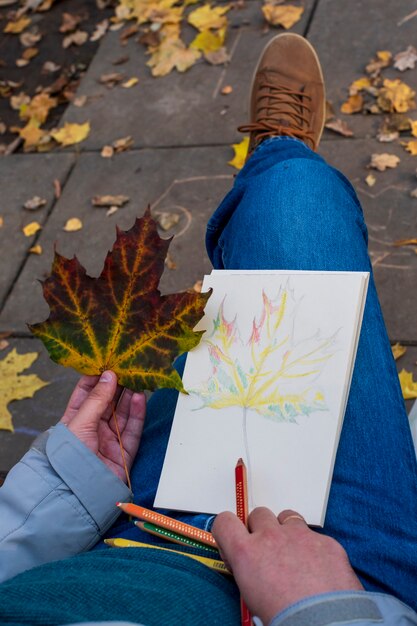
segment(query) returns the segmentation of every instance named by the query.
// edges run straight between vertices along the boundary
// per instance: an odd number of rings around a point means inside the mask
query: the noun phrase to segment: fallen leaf
[[[188,22],[197,29],[201,31],[206,31],[210,29],[220,29],[227,26],[227,17],[224,15],[232,8],[228,5],[212,7],[210,4],[206,4],[192,11],[188,16]]]
[[[99,81],[100,83],[105,85],[110,88],[111,88],[125,80],[125,75],[121,73],[115,72],[111,72],[113,73],[107,73],[100,76]]]
[[[4,33],[15,34],[19,34],[31,23],[31,19],[23,15],[19,20],[13,21],[8,22],[3,30]]]
[[[114,153],[114,149],[112,146],[106,145],[102,148],[101,152],[101,156],[104,158],[110,158],[112,157]]]
[[[122,83],[122,87],[126,88],[130,88],[137,84],[139,81],[140,80],[136,77],[133,77]]]
[[[412,46],[408,46],[407,49],[395,55],[394,59],[395,63],[394,62],[394,67],[400,71],[404,71],[407,69],[414,69],[417,58],[417,50]]]
[[[114,206],[121,207],[125,205],[130,199],[130,197],[123,195],[103,195],[99,196],[94,196],[91,201],[93,206],[99,207],[103,207]]]
[[[88,39],[88,32],[78,30],[73,33],[71,33],[64,38],[61,46],[65,49],[69,48],[72,45],[82,46]]]
[[[205,52],[204,57],[211,65],[217,65],[226,64],[230,62],[231,58],[229,54],[227,53],[226,48],[222,47],[215,51],[211,52]]]
[[[42,39],[42,35],[40,32],[36,30],[32,30],[32,31],[25,32],[20,34],[19,39],[20,42],[23,47],[28,48],[32,47],[36,44]]]
[[[52,359],[81,373],[96,375],[109,369],[116,373],[119,383],[135,391],[168,387],[184,391],[181,378],[171,364],[177,356],[195,347],[201,339],[202,331],[196,332],[192,329],[201,318],[210,293],[199,294],[188,292],[161,296],[158,287],[170,241],[159,237],[155,221],[151,218],[149,208],[129,231],[117,230],[116,242],[106,258],[103,270],[98,278],[89,277],[76,257],[67,259],[55,252],[51,275],[43,282],[43,292],[51,312],[47,321],[29,326],[32,333],[43,341]]]
[[[90,130],[90,126],[89,121],[83,124],[71,123],[66,122],[63,128],[50,132],[51,136],[59,143],[63,146],[71,145],[82,142],[88,137]]]
[[[192,42],[191,41],[190,47],[197,49],[204,53],[214,52],[218,50],[223,46],[225,37],[225,29],[223,29],[217,33],[209,30],[200,32],[198,34]]]
[[[54,191],[55,198],[58,199],[60,198],[62,190],[61,188],[61,184],[59,180],[60,179],[54,179],[53,183]]]
[[[114,61],[113,60],[112,64],[117,66],[125,63],[130,60],[128,59],[131,58],[127,55],[123,55],[125,56],[120,57]],[[157,43],[159,43],[158,41]]]
[[[347,114],[351,114],[359,112],[362,110],[364,102],[363,98],[361,94],[358,94],[349,96],[348,100],[342,104],[341,108],[341,112]]]
[[[119,209],[120,208],[116,206],[112,206],[106,211],[106,215],[107,217],[112,215],[118,211]]]
[[[0,217],[0,227],[1,229],[4,225],[4,219],[1,215]]]
[[[410,196],[413,198],[417,198],[417,188],[416,188],[410,192]]]
[[[67,220],[63,228],[64,231],[69,232],[74,232],[82,229],[83,225],[81,220],[76,217],[74,217]]]
[[[62,22],[58,32],[64,33],[68,33],[74,31],[82,20],[82,16],[78,15],[71,14],[63,11],[62,18]]]
[[[301,19],[301,16],[305,8],[292,5],[276,5],[271,3],[267,3],[262,6],[263,14],[267,22],[275,26],[281,26],[286,29],[290,28]]]
[[[113,147],[116,153],[124,152],[132,147],[134,142],[132,137],[131,136],[127,136],[116,140],[112,143],[112,147]]]
[[[177,265],[176,263],[173,259],[169,252],[168,252],[165,259],[165,263],[166,267],[170,270],[174,270],[177,269]]]
[[[201,56],[200,51],[191,48],[187,48],[181,40],[173,40],[167,39],[161,43],[159,47],[154,50],[147,64],[151,69],[152,76],[164,76],[171,72],[174,68],[179,72],[184,72],[192,66]]]
[[[384,171],[388,168],[393,168],[397,167],[399,162],[400,162],[400,158],[395,155],[387,153],[375,153],[371,155],[371,163],[367,166],[376,169],[379,171]]]
[[[20,110],[23,105],[25,105],[29,104],[31,100],[30,96],[23,92],[20,92],[19,94],[11,96],[9,102],[10,105],[12,109],[16,110]]]
[[[369,78],[367,77],[362,77],[352,82],[349,88],[349,95],[355,95],[359,93],[361,91],[371,86],[371,82]]]
[[[29,61],[33,58],[36,57],[39,53],[39,49],[34,47],[30,47],[25,49],[22,53],[22,58]]]
[[[415,92],[405,83],[398,79],[392,80],[384,79],[383,86],[380,90],[377,101],[378,105],[383,110],[401,113],[415,108],[416,104],[414,100]]]
[[[378,131],[377,137],[378,141],[382,143],[389,143],[394,141],[399,138],[399,133],[398,131],[388,132],[384,132],[380,131],[379,133]]]
[[[400,142],[411,155],[416,156],[417,154],[417,140],[410,140],[412,141],[404,142]]]
[[[376,178],[374,175],[370,174],[365,178],[365,180],[366,184],[370,187],[372,187],[374,186],[376,182]]]
[[[415,137],[417,137],[417,120],[413,121],[414,120],[410,120],[410,124],[411,134]]]
[[[398,240],[393,244],[394,246],[399,247],[411,245],[417,245],[417,238],[407,238],[409,239]]]
[[[0,361],[0,429],[13,431],[12,416],[7,406],[11,401],[20,399],[33,397],[34,393],[49,384],[41,379],[35,374],[21,375],[22,372],[30,367],[38,357],[38,352],[22,354],[18,354],[15,348],[8,353],[4,359]]]
[[[43,64],[42,68],[42,72],[45,73],[54,73],[60,70],[61,66],[51,61],[47,61]]]
[[[77,96],[72,102],[73,105],[77,107],[82,107],[86,104],[87,100],[87,96],[85,95],[80,95],[82,96]]]
[[[25,209],[33,211],[38,209],[46,205],[47,202],[46,199],[42,198],[38,196],[35,196],[25,202],[23,206]]]
[[[351,137],[354,133],[348,126],[346,122],[339,119],[335,119],[325,124],[326,128],[333,131],[346,137]]]
[[[2,135],[6,133],[7,129],[6,123],[5,125],[4,123],[0,121],[0,135]]]
[[[109,23],[108,19],[104,19],[96,25],[95,29],[90,38],[90,41],[94,42],[99,40],[104,36],[107,31],[109,27]]]
[[[404,369],[403,368],[399,375],[399,379],[404,400],[410,399],[417,398],[417,382],[414,382],[412,373]]]
[[[137,24],[136,24],[129,26],[122,31],[119,37],[120,43],[123,46],[127,45],[128,39],[133,36],[139,32],[139,28]]]
[[[16,66],[20,68],[29,65],[29,62],[31,61],[21,58],[20,58],[16,60]]]
[[[233,92],[233,88],[231,85],[227,85],[223,87],[220,92],[223,95],[228,95]]]
[[[180,217],[177,213],[169,212],[159,212],[155,214],[158,225],[165,231],[167,231],[180,222]]]
[[[194,284],[192,289],[197,293],[201,293],[203,281],[201,280],[197,280]]]
[[[407,349],[406,347],[401,345],[400,343],[397,343],[391,346],[391,347],[394,359],[397,360],[406,353]]]
[[[27,224],[24,228],[23,226],[22,231],[26,237],[30,237],[32,236],[42,228],[42,227],[38,222],[34,221]]]
[[[249,137],[244,137],[242,141],[236,144],[232,144],[235,153],[233,159],[227,163],[239,170],[244,166],[248,150],[249,144]]]
[[[5,339],[0,339],[0,350],[3,350],[9,346],[9,342]]]
[[[24,140],[24,150],[26,151],[37,146],[44,136],[46,132],[39,128],[39,123],[35,120],[31,119],[23,129],[19,129],[19,133],[20,137]]]
[[[41,124],[45,122],[51,109],[58,106],[58,99],[50,97],[50,95],[44,92],[42,92],[32,98],[29,103],[23,103],[20,107],[20,111],[19,115],[22,120],[33,120]]]
[[[36,246],[32,246],[29,250],[30,253],[37,255],[41,255],[43,250],[42,251],[42,246],[38,244],[34,245]]]
[[[370,63],[366,67],[365,69],[368,74],[374,75],[378,75],[382,69],[389,66],[391,62],[392,58],[391,52],[387,51],[378,51],[376,54],[376,58],[372,59]]]

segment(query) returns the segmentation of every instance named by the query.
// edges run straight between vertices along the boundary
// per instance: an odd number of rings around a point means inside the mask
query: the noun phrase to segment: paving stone
[[[45,155],[11,155],[2,159],[0,171],[1,204],[0,215],[5,220],[0,231],[0,242],[2,258],[2,270],[0,274],[0,307],[14,280],[31,246],[33,246],[40,234],[26,238],[22,231],[22,227],[33,221],[38,221],[41,225],[45,224],[48,215],[55,200],[53,182],[56,178],[63,183],[75,159],[71,154]],[[35,211],[24,210],[23,203],[35,196],[39,196],[47,201],[45,206]]]
[[[115,236],[115,224],[124,229],[131,228],[135,218],[142,215],[147,205],[151,205],[154,212],[177,213],[180,218],[178,225],[161,235],[166,236],[178,233],[170,248],[171,259],[178,269],[166,269],[161,288],[166,293],[189,288],[211,268],[204,246],[205,224],[220,200],[233,183],[233,169],[226,163],[232,156],[228,147],[167,150],[149,150],[125,152],[110,161],[95,153],[81,155],[48,222],[38,239],[45,252],[40,256],[31,255],[10,295],[0,318],[0,329],[27,333],[26,322],[42,321],[48,314],[48,307],[43,299],[38,279],[43,279],[50,270],[55,242],[60,253],[70,257],[75,253],[90,275],[99,275],[106,252],[112,246]],[[131,198],[130,203],[110,217],[106,217],[106,209],[94,208],[90,203],[94,195],[123,194]],[[84,223],[81,231],[68,233],[62,230],[66,220],[78,216]]]
[[[51,361],[41,342],[34,338],[21,338],[19,339],[9,339],[10,347],[0,352],[0,359],[4,358],[11,349],[15,348],[20,355],[29,352],[38,352],[39,356],[32,366],[21,374],[36,373],[41,379],[50,383],[49,385],[36,392],[32,398],[9,403],[15,432],[0,430],[0,474],[9,470],[29,448],[33,440],[37,435],[58,422],[63,413],[72,390],[79,376],[74,370],[60,366]]]
[[[88,138],[81,146],[81,150],[96,150],[120,137],[131,135],[137,147],[144,147],[223,144],[241,140],[241,136],[236,130],[237,126],[247,121],[247,110],[252,73],[260,53],[270,38],[283,30],[274,28],[264,33],[265,24],[258,2],[248,2],[244,9],[236,9],[229,12],[230,27],[226,44],[232,59],[228,66],[211,66],[202,60],[184,74],[179,74],[175,71],[165,77],[153,78],[146,64],[147,58],[143,49],[132,36],[126,47],[119,46],[119,32],[108,33],[79,88],[79,94],[91,98],[83,108],[69,106],[63,120],[80,123],[91,119],[92,129]],[[99,76],[116,71],[123,72],[127,78],[137,76],[140,82],[130,90],[119,86],[110,89],[98,83]],[[302,33],[305,28],[314,0],[306,0],[304,16],[292,30]],[[129,62],[116,67],[112,62],[124,55],[129,55]],[[190,42],[197,32],[190,27],[185,27],[187,42]],[[234,91],[228,96],[221,95],[220,91],[224,85],[231,85]]]
[[[382,6],[380,0],[358,0],[354,3],[329,0],[320,0],[308,33],[308,38],[317,50],[325,76],[328,99],[333,103],[336,113],[347,122],[357,136],[374,136],[383,119],[381,115],[340,115],[340,105],[347,99],[349,86],[355,79],[365,75],[365,67],[378,50],[388,50],[395,54],[406,49],[410,45],[416,45],[416,17],[398,26],[399,21],[416,10],[415,0],[398,0],[394,2],[387,2]],[[392,79],[398,78],[410,85],[413,89],[417,91],[417,69],[401,72],[393,68],[383,71],[384,77]],[[326,130],[326,137],[334,134]]]
[[[369,235],[369,248],[379,295],[389,335],[392,340],[417,340],[417,293],[414,287],[417,283],[417,256],[411,247],[396,247],[392,245],[395,241],[417,236],[417,200],[410,197],[410,191],[416,186],[415,169],[415,157],[410,156],[399,145],[384,146],[375,140],[341,139],[336,141],[322,142],[320,151],[330,164],[341,170],[349,179],[355,187],[363,207]],[[386,152],[400,156],[401,162],[397,168],[383,172],[366,169],[372,152]],[[364,180],[371,171],[378,180],[373,187],[368,187]]]

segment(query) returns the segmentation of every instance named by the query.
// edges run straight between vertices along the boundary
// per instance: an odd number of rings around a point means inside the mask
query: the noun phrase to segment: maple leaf
[[[190,68],[201,56],[200,51],[192,48],[187,48],[181,39],[173,40],[168,38],[162,42],[153,52],[147,64],[151,69],[152,76],[164,76],[171,72],[174,68],[180,72],[184,72]]]
[[[227,26],[227,17],[224,15],[232,8],[228,5],[212,7],[210,4],[206,4],[191,12],[188,17],[188,22],[197,29],[201,31],[206,31],[210,29],[221,29]]]
[[[19,108],[19,115],[22,120],[33,120],[42,125],[47,119],[50,109],[56,107],[58,104],[58,99],[49,97],[49,94],[43,92],[35,96],[28,102],[24,102]]]
[[[393,168],[397,167],[399,162],[400,162],[400,158],[395,155],[387,153],[375,153],[371,155],[371,163],[367,166],[376,169],[379,171],[384,171],[388,168]]]
[[[364,101],[361,94],[357,94],[353,95],[350,95],[347,101],[342,104],[341,108],[341,112],[347,114],[351,114],[359,112],[362,110]]]
[[[417,154],[417,140],[413,140],[406,142],[402,142],[402,144],[405,148],[411,155],[416,156]]]
[[[395,63],[394,62],[394,67],[400,71],[404,71],[407,69],[414,69],[417,58],[417,50],[412,46],[408,46],[406,50],[399,53],[395,55],[394,59]]]
[[[246,157],[248,152],[249,144],[249,137],[244,137],[242,141],[236,144],[232,144],[235,154],[233,159],[227,162],[228,164],[234,167],[239,170],[244,166]]]
[[[3,31],[5,33],[15,34],[19,34],[31,23],[31,19],[23,15],[21,18],[15,21],[8,22]]]
[[[381,109],[385,111],[403,113],[416,107],[416,104],[414,100],[415,95],[415,91],[410,88],[407,84],[398,79],[393,80],[385,79],[383,82],[383,86],[380,90],[377,102]]]
[[[278,6],[272,3],[267,3],[262,6],[263,14],[267,22],[275,26],[281,26],[286,29],[290,28],[301,19],[301,16],[304,11],[304,7],[299,7],[292,5]]]
[[[414,381],[412,373],[404,369],[403,368],[399,375],[399,379],[404,400],[410,399],[417,398],[417,382]]]
[[[38,356],[37,352],[22,354],[18,354],[15,348],[7,354],[4,359],[0,361],[0,429],[13,431],[12,417],[7,407],[8,403],[14,400],[32,397],[36,391],[50,384],[42,380],[35,374],[19,375],[31,366]]]
[[[23,129],[19,129],[20,138],[24,139],[24,150],[26,151],[34,147],[36,147],[45,135],[45,131],[39,128],[39,122],[33,119],[31,119]]]
[[[394,359],[397,360],[406,353],[407,349],[406,347],[397,342],[397,343],[392,346],[391,347]]]
[[[190,46],[191,48],[195,48],[205,53],[211,52],[215,52],[223,46],[225,37],[226,29],[221,29],[216,33],[209,30],[200,32],[191,43]]]
[[[192,331],[202,314],[210,293],[201,294],[186,292],[162,296],[157,288],[170,242],[159,237],[156,224],[148,209],[129,231],[117,230],[117,237],[113,248],[107,255],[102,272],[97,279],[88,276],[76,257],[67,259],[56,252],[51,275],[43,283],[44,296],[50,307],[50,316],[45,322],[29,326],[32,332],[45,343],[52,360],[86,374],[98,374],[109,368],[116,373],[120,384],[136,391],[168,387],[184,391],[180,376],[172,366],[172,361],[179,355],[193,348],[199,343],[202,332]]]
[[[54,131],[50,133],[53,138],[59,143],[63,146],[73,145],[80,142],[84,140],[88,137],[90,130],[90,126],[89,122],[83,123],[85,124],[69,123],[67,122],[63,127]]]

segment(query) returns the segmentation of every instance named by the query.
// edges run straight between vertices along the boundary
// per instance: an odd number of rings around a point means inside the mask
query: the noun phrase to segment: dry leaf
[[[88,39],[88,33],[84,31],[79,30],[64,37],[62,44],[62,48],[66,49],[72,45],[82,46]]]
[[[242,141],[236,144],[232,144],[235,153],[234,158],[227,163],[239,170],[244,166],[248,150],[249,144],[249,137],[244,137]]]
[[[164,231],[168,231],[180,221],[180,217],[177,213],[165,212],[159,212],[155,214],[156,221],[157,219],[158,224]]]
[[[108,19],[104,19],[96,25],[96,27],[90,38],[90,41],[94,42],[100,40],[104,35],[107,31],[109,27],[109,23]]]
[[[200,279],[195,282],[192,289],[197,293],[201,293],[203,281]]]
[[[369,78],[367,77],[362,77],[358,79],[357,79],[350,85],[349,90],[349,95],[355,95],[359,93],[361,91],[371,86],[371,82]]]
[[[410,140],[412,141],[404,142],[400,142],[411,155],[416,156],[417,154],[417,140]]]
[[[205,53],[215,52],[216,51],[223,47],[224,42],[225,38],[225,29],[221,29],[219,32],[205,31],[199,32],[195,39],[191,42],[190,47],[197,49]]]
[[[101,151],[101,156],[104,158],[110,158],[112,157],[114,153],[114,148],[111,146],[107,145],[103,147]]]
[[[31,23],[31,19],[23,15],[19,20],[13,21],[8,22],[3,31],[5,33],[15,34],[19,34]]]
[[[116,140],[112,143],[112,147],[113,147],[116,153],[124,152],[125,151],[129,149],[133,146],[133,139],[131,136],[127,136]]]
[[[82,20],[82,16],[78,15],[75,15],[65,12],[62,15],[62,22],[58,32],[64,33],[68,33],[74,31]]]
[[[55,62],[50,61],[46,61],[43,65],[42,70],[43,73],[54,73],[60,70],[61,66],[54,63]]]
[[[374,186],[376,182],[376,178],[373,174],[369,174],[365,179],[366,184],[370,187],[372,187]]]
[[[42,39],[42,35],[36,30],[34,29],[31,31],[25,32],[20,34],[19,39],[19,40],[21,44],[24,48],[29,48],[34,46]]]
[[[121,83],[124,79],[125,81],[125,75],[121,73],[115,72],[110,73],[101,75],[99,81],[101,84],[105,84],[107,87],[112,88],[119,83]]]
[[[29,47],[24,50],[22,54],[22,58],[29,61],[33,58],[37,56],[39,52],[39,49],[34,47]]]
[[[59,180],[60,179],[54,179],[53,183],[54,189],[54,194],[56,199],[58,199],[60,198],[62,189],[61,188],[61,184]]]
[[[392,57],[391,52],[387,51],[378,51],[376,54],[376,58],[371,61],[365,68],[367,73],[373,75],[379,75],[380,70],[390,65]]]
[[[18,354],[16,349],[12,349],[0,363],[0,429],[13,431],[12,417],[7,407],[10,401],[26,398],[31,398],[35,392],[49,384],[41,379],[35,374],[21,375],[22,372],[31,366],[38,356],[37,352],[22,354]]]
[[[85,95],[80,95],[82,96],[77,96],[77,97],[73,99],[72,104],[77,107],[82,107],[86,104],[87,100],[87,96]]]
[[[112,215],[118,211],[119,209],[120,208],[116,206],[112,206],[106,211],[106,215],[107,217]]]
[[[47,201],[39,196],[35,196],[25,202],[23,206],[25,209],[30,210],[36,210],[46,205]]]
[[[417,120],[413,121],[414,120],[410,120],[410,124],[411,134],[415,137],[417,137]]]
[[[404,400],[410,399],[417,398],[417,382],[414,382],[412,373],[407,371],[404,369],[400,372],[399,377],[402,392]]]
[[[140,80],[136,77],[133,77],[122,83],[122,87],[126,88],[130,88],[137,84],[139,81]]]
[[[33,120],[41,124],[45,122],[51,109],[58,106],[58,100],[55,98],[51,98],[49,94],[42,92],[32,98],[29,103],[23,103],[20,107],[20,111],[19,115],[22,120]]]
[[[42,227],[38,222],[34,221],[26,225],[22,230],[24,234],[27,238],[32,236],[42,228]]]
[[[91,201],[93,206],[100,207],[105,207],[114,206],[121,207],[125,205],[130,199],[130,197],[123,195],[103,195],[99,196],[94,196]]]
[[[0,339],[0,350],[3,350],[9,346],[9,342],[5,339]]]
[[[354,133],[348,126],[346,122],[340,119],[336,119],[326,123],[325,126],[328,129],[333,131],[346,137],[351,137]]]
[[[362,110],[364,102],[361,94],[357,94],[349,96],[348,100],[342,104],[341,108],[341,112],[347,114],[351,114],[359,112]]]
[[[218,65],[225,64],[229,63],[231,58],[229,54],[227,53],[226,48],[222,47],[217,50],[212,52],[208,52],[204,54],[204,58],[212,65]]]
[[[383,86],[380,90],[377,102],[381,109],[386,111],[402,113],[415,108],[416,104],[414,100],[415,92],[405,83],[398,79],[393,80],[385,79],[383,82]]]
[[[281,26],[286,29],[290,29],[293,25],[299,21],[305,8],[292,5],[276,5],[271,3],[267,3],[262,6],[262,11],[265,18],[268,23],[275,26]]]
[[[63,228],[64,231],[69,232],[74,232],[80,230],[83,226],[82,222],[79,218],[75,217],[74,217],[67,220]]]
[[[29,251],[31,253],[37,255],[41,255],[43,250],[42,251],[42,246],[38,244],[36,244],[36,245],[30,248]]]
[[[389,143],[394,141],[399,138],[399,133],[398,131],[388,132],[379,131],[377,135],[377,138],[379,142],[384,143]]]
[[[2,228],[4,224],[4,219],[1,215],[0,217],[0,228]]]
[[[406,353],[407,349],[406,347],[401,345],[400,343],[397,343],[391,346],[391,347],[394,359],[397,360]]]
[[[23,92],[20,92],[19,94],[11,96],[9,102],[10,107],[15,110],[20,110],[23,105],[25,105],[29,104],[31,100],[30,96],[29,96]]]
[[[387,153],[375,153],[371,155],[371,161],[368,167],[374,168],[380,171],[384,171],[388,168],[393,168],[397,167],[399,162],[400,162],[400,158],[395,155]]]
[[[191,48],[187,48],[181,39],[176,40],[166,39],[161,43],[159,47],[154,50],[150,59],[147,64],[151,69],[152,76],[164,76],[171,72],[174,68],[179,72],[183,72],[190,68],[201,56],[200,51]]]
[[[59,143],[63,146],[71,145],[82,142],[84,140],[88,137],[90,130],[90,126],[89,122],[83,124],[69,123],[65,123],[64,127],[60,129],[50,132],[51,136]]]
[[[7,127],[5,123],[4,125],[4,123],[0,121],[0,135],[2,135],[6,133]]]
[[[414,69],[417,58],[417,50],[412,46],[408,46],[406,50],[399,53],[395,55],[394,59],[395,63],[394,62],[394,67],[400,71],[404,71],[407,69]]]
[[[26,60],[22,58],[20,58],[16,60],[16,66],[20,68],[23,67],[27,66],[29,64],[29,60]]]
[[[233,92],[233,88],[231,85],[227,85],[223,87],[220,92],[223,95],[228,95]]]
[[[220,29],[227,26],[227,19],[225,14],[232,8],[228,5],[212,7],[210,4],[206,4],[191,12],[188,16],[188,22],[197,29],[201,31],[206,31],[210,29]]]
[[[417,188],[416,188],[410,192],[410,196],[413,198],[417,198]]]
[[[44,136],[46,132],[39,128],[39,123],[35,120],[31,119],[26,126],[18,131],[20,136],[24,141],[24,150],[26,151],[37,146]]]
[[[128,39],[133,36],[139,32],[139,28],[137,24],[136,24],[129,26],[122,31],[119,37],[120,43],[123,46],[127,45]]]
[[[417,238],[408,238],[410,239],[397,240],[393,245],[397,247],[399,247],[411,245],[417,245]]]
[[[170,270],[174,270],[177,269],[177,265],[175,261],[173,259],[170,253],[168,251],[165,259],[165,263],[166,267]]]

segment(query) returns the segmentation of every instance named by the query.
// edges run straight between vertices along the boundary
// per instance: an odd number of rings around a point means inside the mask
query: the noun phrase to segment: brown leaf
[[[120,57],[114,61],[113,60],[112,64],[117,66],[125,63],[130,60],[128,59],[131,58],[127,55],[123,55],[125,56]]]
[[[132,137],[131,136],[127,136],[116,140],[112,143],[112,146],[117,154],[125,151],[129,149],[133,146],[134,142]]]
[[[8,22],[3,30],[4,33],[15,34],[20,34],[31,23],[31,19],[27,16],[23,16],[15,21]]]
[[[109,23],[108,19],[104,19],[96,25],[96,27],[90,38],[90,41],[94,42],[99,40],[104,36],[107,31],[109,27]]]
[[[398,79],[393,80],[385,79],[383,82],[383,88],[380,89],[379,95],[377,100],[378,106],[385,111],[403,113],[415,108],[416,104],[414,100],[415,92],[405,83]]]
[[[376,58],[372,59],[370,63],[365,68],[367,73],[371,75],[378,75],[382,69],[389,66],[391,62],[392,58],[391,52],[387,51],[378,51],[376,54]]]
[[[22,92],[21,92],[17,95],[11,96],[9,103],[12,109],[16,110],[20,110],[23,105],[26,105],[30,103],[31,99],[26,93]]]
[[[170,270],[175,270],[177,269],[177,265],[175,261],[173,259],[170,253],[171,252],[168,252],[165,259],[165,263],[166,267]]]
[[[101,152],[101,156],[104,158],[110,158],[112,157],[114,153],[114,149],[112,146],[106,145],[102,148]]]
[[[3,350],[9,346],[9,342],[5,339],[0,339],[0,350]]]
[[[325,118],[325,122],[327,122],[335,118],[335,114],[334,110],[333,105],[330,101],[326,100]]]
[[[349,128],[346,122],[340,119],[336,119],[326,123],[325,126],[328,129],[333,131],[346,137],[350,137],[354,135],[353,131]]]
[[[407,49],[395,55],[394,59],[395,63],[394,62],[394,67],[400,71],[404,71],[407,69],[414,69],[417,58],[417,50],[412,46],[408,46]]]
[[[371,155],[371,163],[367,166],[376,169],[379,171],[384,171],[388,168],[393,168],[397,167],[399,162],[400,162],[400,158],[395,155],[387,153],[375,153]]]
[[[82,16],[72,14],[65,12],[62,15],[62,22],[58,32],[65,33],[69,33],[75,30],[80,22],[83,20]]]
[[[84,31],[79,30],[66,36],[63,40],[62,45],[65,50],[72,45],[82,46],[88,39],[88,33]]]
[[[197,293],[201,293],[203,281],[201,280],[197,280],[194,284],[192,289]]]
[[[347,114],[351,114],[359,112],[362,110],[364,102],[363,98],[361,94],[357,94],[355,95],[351,95],[346,102],[342,104],[341,108],[341,112]]]
[[[227,85],[223,87],[220,92],[223,95],[228,95],[233,92],[233,88],[231,85]]]
[[[55,62],[50,61],[46,61],[43,65],[42,69],[42,73],[54,73],[60,70],[61,66],[54,63]]]
[[[39,49],[34,47],[30,47],[25,49],[22,53],[22,58],[29,61],[33,58],[36,57],[39,53]]]
[[[99,196],[94,196],[91,201],[94,206],[99,207],[103,207],[114,206],[121,207],[125,205],[130,199],[130,197],[123,195],[103,195]]]
[[[82,95],[73,99],[72,103],[73,105],[78,107],[82,107],[86,104],[87,100],[87,96],[86,95]]]
[[[399,133],[398,131],[388,132],[384,132],[380,131],[379,133],[378,131],[377,137],[378,141],[384,143],[389,143],[394,141],[399,138]]]
[[[286,29],[289,29],[302,18],[300,17],[304,11],[303,7],[291,5],[277,5],[268,2],[262,6],[262,11],[264,16],[268,23],[275,26],[281,26]]]
[[[110,88],[111,88],[125,80],[125,74],[116,72],[111,72],[113,73],[107,73],[100,76],[99,81],[100,83],[105,85]]]
[[[38,196],[35,196],[25,202],[23,206],[26,209],[32,211],[37,210],[42,207],[46,205],[47,203],[46,199],[42,198]]]
[[[136,24],[129,26],[122,31],[119,36],[120,44],[123,46],[127,45],[128,39],[138,33],[140,27]]]
[[[23,47],[28,48],[35,46],[42,38],[42,35],[37,30],[33,29],[33,30],[20,34],[19,38],[20,42]]]
[[[54,194],[56,199],[59,199],[61,195],[62,190],[61,188],[61,184],[59,180],[60,179],[54,179],[53,183],[54,189]]]
[[[226,64],[230,62],[231,57],[227,52],[225,47],[222,47],[217,50],[212,52],[205,52],[204,57],[211,65],[217,65]]]
[[[417,198],[417,188],[416,188],[410,192],[410,196],[413,198]]]

